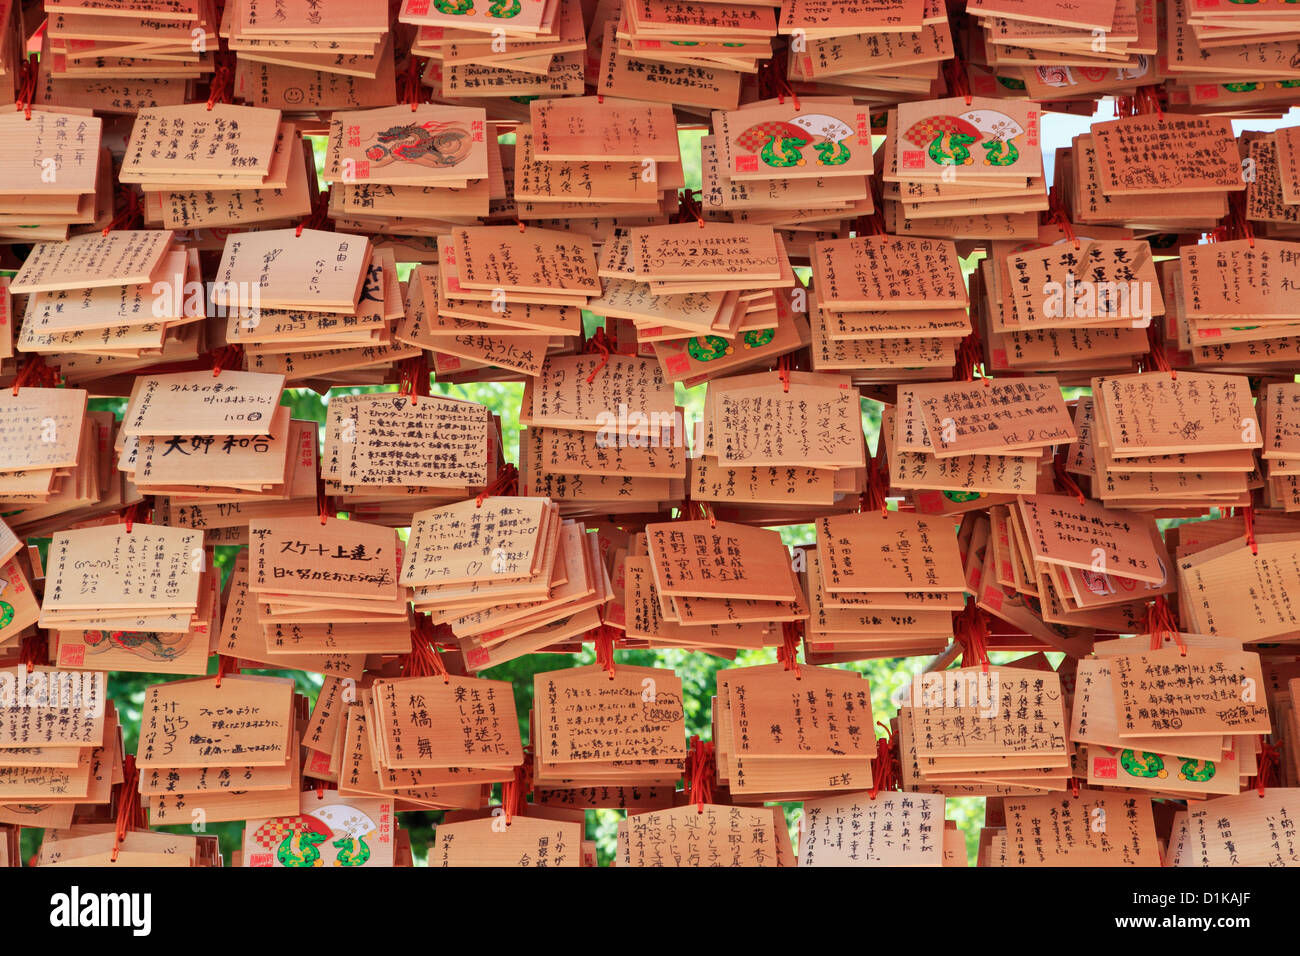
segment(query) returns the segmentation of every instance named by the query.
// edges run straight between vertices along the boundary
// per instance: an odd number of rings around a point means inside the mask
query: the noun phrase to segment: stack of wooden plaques
[[[822,231],[842,232],[846,220],[874,212],[869,181],[874,171],[871,118],[867,109],[842,99],[824,98],[801,99],[797,105],[783,98],[747,103],[742,109],[715,112],[711,120],[715,134],[701,141],[704,202],[711,213],[729,213],[735,222],[777,225],[793,257],[807,258],[810,242]]]
[[[332,184],[330,213],[348,228],[370,231],[435,236],[451,224],[474,225],[489,212],[491,196],[504,194],[500,149],[496,142],[495,127],[487,124],[483,108],[420,105],[413,110],[404,106],[333,113],[324,176]]]
[[[547,357],[538,376],[526,382],[521,402],[520,423],[528,428],[520,437],[520,482],[532,494],[545,495],[558,503],[563,513],[573,516],[626,512],[639,513],[655,510],[653,502],[675,499],[684,485],[685,461],[684,421],[674,402],[673,390],[657,361],[619,354],[592,354]]]
[[[366,720],[373,734],[374,758],[381,780],[394,779],[401,788],[413,788],[512,781],[514,770],[524,759],[512,687],[508,681],[436,676],[376,680],[368,697]]]
[[[139,182],[144,192],[145,222],[173,229],[189,229],[251,225],[267,228],[296,222],[311,213],[318,190],[310,148],[291,123],[279,122],[279,111],[217,104],[210,113],[197,106],[159,108],[139,114],[129,142],[123,181]],[[178,142],[184,147],[198,146],[185,152],[167,147]],[[264,134],[268,126],[274,131],[268,150]],[[245,128],[256,135],[251,142],[240,135]],[[245,156],[245,149],[259,151]]]
[[[989,223],[989,217],[1021,216],[1047,209],[1048,204],[1039,138],[1041,115],[1032,102],[975,97],[905,102],[890,114],[882,164],[884,182],[898,184],[898,203],[893,208],[893,228],[901,235],[953,235],[950,224]]]
[[[186,634],[205,616],[198,614],[205,577],[213,572],[207,562],[201,531],[138,523],[129,529],[121,523],[61,532],[54,537],[49,552],[45,594],[41,605],[40,626],[64,631],[74,630],[145,631]]]
[[[886,4],[891,21],[896,14],[900,25],[881,30],[882,21],[868,22],[828,5],[791,2],[783,6],[789,19],[782,18],[783,31],[805,30],[806,47],[788,57],[788,73],[790,80],[816,83],[818,91],[890,102],[908,94],[928,96],[944,62],[954,57],[954,44],[946,9],[936,0],[926,0],[921,9],[920,27],[916,26],[916,3]],[[838,19],[845,25],[828,26]]]
[[[4,670],[5,694],[0,703],[0,822],[56,828],[69,827],[77,810],[106,809],[112,798],[113,785],[123,779],[123,744],[117,710],[107,696],[107,673],[100,671],[73,674],[38,665],[30,671],[21,665]]]
[[[448,625],[458,641],[467,668],[478,672],[529,653],[572,645],[600,625],[603,608],[614,596],[607,569],[600,559],[598,538],[577,521],[562,521],[554,555],[548,558],[551,574],[548,591],[540,599],[496,603],[486,607],[478,604],[432,612],[434,621]]]
[[[396,582],[403,554],[394,528],[351,520],[288,517],[249,521],[250,549],[248,589],[265,633],[268,654],[336,653],[403,654],[411,649],[411,632],[407,589]]]
[[[180,0],[176,2],[142,0],[53,0],[46,9],[50,19],[40,62],[53,78],[151,77],[195,80],[214,69],[216,21],[214,7],[203,0]],[[196,38],[212,37],[211,49],[207,42],[195,43]]]
[[[412,588],[415,610],[430,612],[434,624],[453,624],[467,654],[467,666],[478,671],[496,662],[492,655],[504,653],[506,660],[517,655],[510,639],[524,641],[523,654],[598,626],[596,607],[610,598],[603,562],[593,561],[593,539],[578,525],[564,525],[554,502],[546,498],[517,498],[483,495],[475,499],[414,514],[400,583]]]
[[[672,787],[681,778],[686,742],[681,679],[668,669],[620,666],[611,674],[598,665],[534,674],[534,711],[531,719],[535,786],[573,788],[610,785]]]
[[[124,372],[155,363],[163,358],[182,358],[196,353],[205,341],[203,325],[205,309],[197,251],[173,245],[164,258],[164,270],[149,281],[76,290],[67,287],[29,294],[17,345],[18,351],[55,355],[69,367],[69,373],[77,378]],[[185,289],[197,294],[186,297]]]
[[[528,124],[517,127],[512,184],[518,218],[524,222],[592,215],[603,217],[657,217],[675,208],[677,193],[685,184],[673,113],[667,105],[584,97],[561,100],[536,100]],[[592,155],[602,158],[593,164]]]
[[[703,647],[718,646],[714,625],[745,623],[761,624],[764,629],[774,629],[782,622],[802,621],[808,617],[808,606],[800,584],[792,568],[790,555],[776,531],[709,519],[652,523],[646,526],[646,547],[660,617],[671,625],[678,641],[695,639]],[[775,635],[764,643],[778,643]]]
[[[535,92],[553,92],[553,85],[580,63],[587,47],[581,0],[559,0],[553,18],[544,10],[538,27],[533,31],[530,18],[521,18],[522,8],[510,18],[476,20],[472,6],[440,19],[441,25],[421,24],[411,44],[411,54],[436,61],[428,65],[426,75],[438,85],[444,80],[464,96],[482,97],[486,86],[542,84]],[[437,17],[437,13],[414,3],[404,5],[402,20],[413,23],[415,15]],[[514,8],[509,3],[500,9],[505,12]],[[494,109],[506,106],[493,102]]]
[[[1205,507],[1248,504],[1248,470],[1254,470],[1254,449],[1263,447],[1263,439],[1246,377],[1188,371],[1176,376],[1161,371],[1141,374],[1094,379],[1089,423],[1094,495],[1109,507],[1165,511],[1177,509],[1198,513]]]
[[[1071,771],[1067,738],[1068,724],[1059,677],[1054,671],[995,666],[985,670],[974,666],[933,673],[921,688],[912,687],[911,706],[900,711],[900,723],[909,722],[909,736],[917,748],[921,781],[939,784],[1005,784],[1047,790],[1065,790]]]
[[[876,746],[870,687],[859,672],[802,665],[790,670],[778,664],[718,671],[713,715],[714,733],[719,782],[725,783],[732,795],[747,802],[813,798],[837,791],[857,791],[872,785]]]
[[[338,497],[343,510],[363,515],[369,520],[405,526],[412,512],[463,500],[471,491],[486,487],[500,460],[499,441],[490,413],[482,404],[447,398],[383,394],[331,394],[325,431],[322,472],[328,494]]]
[[[814,368],[849,372],[856,383],[884,380],[899,381],[934,379],[936,368],[951,369],[959,337],[970,329],[965,312],[968,300],[955,247],[950,241],[879,236],[816,242],[811,259],[817,292],[811,314],[814,331]]]
[[[770,4],[726,6],[721,11],[699,8],[683,10],[664,0],[623,0],[618,4],[620,17],[616,34],[619,52],[636,60],[725,70],[751,74],[758,72],[760,61],[771,56],[777,25]],[[689,36],[696,39],[682,41],[681,36]]]
[[[5,463],[0,479],[0,499],[6,506],[25,505],[24,511],[6,516],[12,525],[21,526],[31,520],[26,511],[48,504],[75,483],[80,488],[90,472],[87,449],[97,438],[93,415],[86,414],[88,393],[82,389],[22,388],[0,390],[0,453]]]
[[[112,215],[113,178],[110,153],[102,147],[103,120],[95,116],[56,108],[35,109],[29,117],[19,113],[0,114],[0,132],[7,154],[25,159],[12,164],[12,171],[0,186],[0,242],[68,239],[70,227],[93,224],[104,225]]]
[[[146,692],[141,721],[141,733],[137,757],[140,792],[154,824],[186,824],[297,814],[301,782],[300,730],[306,715],[305,700],[295,697],[292,678],[230,674],[214,678],[202,677],[153,685]]]
[[[1197,722],[1188,718],[1191,695],[1207,692],[1206,660],[1209,655],[1230,666],[1237,670],[1224,684],[1252,679],[1260,664],[1257,654],[1243,653],[1239,641],[1195,635],[1165,635],[1154,652],[1151,638],[1144,636],[1097,642],[1096,657],[1078,661],[1069,738],[1081,749],[1079,765],[1087,768],[1088,785],[1128,787],[1140,791],[1158,791],[1176,800],[1239,793],[1246,777],[1255,775],[1259,736],[1244,729],[1258,724],[1263,712],[1243,705],[1240,722],[1233,716],[1221,733],[1198,733]],[[1173,716],[1159,727],[1140,728],[1131,718],[1148,707],[1132,702],[1132,693],[1146,693],[1147,682],[1162,701],[1151,713]],[[1155,676],[1151,666],[1163,671],[1167,664],[1180,677],[1177,688],[1167,687],[1168,676]],[[1181,643],[1188,653],[1185,657],[1174,642]],[[1135,687],[1131,681],[1136,674],[1141,684]]]
[[[64,374],[72,381],[87,381],[134,370],[154,363],[195,357],[206,344],[202,334],[203,306],[186,306],[183,291],[186,283],[197,278],[197,264],[173,245],[174,233],[168,230],[119,230],[81,234],[65,242],[40,243],[10,283],[10,293],[29,293],[18,350],[58,354]]]
[[[309,71],[342,76],[374,79],[383,70],[386,58],[391,69],[390,22],[383,9],[360,7],[331,0],[288,0],[271,13],[259,7],[255,0],[239,0],[224,5],[220,36],[228,40],[229,48],[237,53],[241,68],[253,73],[268,66],[281,68],[287,77],[310,75]]]

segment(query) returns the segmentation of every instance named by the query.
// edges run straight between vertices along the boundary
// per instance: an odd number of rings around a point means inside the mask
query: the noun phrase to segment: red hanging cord
[[[884,471],[880,465],[878,456],[870,455],[867,462],[867,470],[866,487],[859,500],[859,511],[864,512],[879,509],[883,518],[888,516],[888,503],[887,494],[888,482],[884,475]]]
[[[1255,783],[1261,799],[1265,797],[1267,787],[1275,785],[1279,778],[1280,760],[1280,749],[1267,741],[1263,735],[1259,736],[1260,752],[1257,759],[1257,773],[1255,779]]]
[[[983,346],[982,339],[977,329],[973,329],[970,333],[963,337],[956,352],[953,379],[960,382],[972,382],[976,380],[976,372],[983,364]],[[991,386],[991,380],[986,374],[982,377],[986,386]]]
[[[502,809],[506,825],[509,826],[514,816],[523,816],[523,810],[526,804],[526,798],[532,789],[532,762],[526,757],[524,762],[514,768],[512,779],[504,783],[502,789]]]
[[[869,793],[870,800],[874,801],[879,792],[896,789],[901,776],[897,767],[898,753],[896,735],[887,725],[878,721],[877,725],[886,731],[886,736],[877,739],[877,751],[873,766],[873,778]]]
[[[330,229],[330,223],[328,207],[329,197],[329,189],[319,192],[310,214],[297,225],[295,232],[295,237],[300,237],[305,229],[326,230]]]
[[[30,121],[32,113],[33,102],[37,91],[39,72],[39,56],[35,53],[30,53],[26,61],[21,62],[16,87],[15,107],[17,111],[24,113],[25,119]]]
[[[983,610],[972,602],[954,616],[954,640],[962,646],[961,667],[971,666],[977,660],[984,674],[988,673],[990,662],[988,654],[988,645],[989,631],[987,617]]]
[[[782,623],[782,643],[778,649],[778,662],[782,664],[786,671],[793,671],[796,679],[801,680],[801,671],[798,659],[798,651],[803,632],[802,621],[787,621]]]
[[[213,377],[218,377],[223,370],[238,370],[244,365],[244,347],[238,343],[232,343],[218,347],[213,353]]]
[[[679,193],[679,211],[672,217],[672,221],[679,223],[689,221],[692,217],[697,221],[700,229],[705,229],[706,221],[703,215],[703,208],[701,200],[697,198],[694,191],[688,188],[683,188]]]
[[[55,387],[62,381],[58,366],[52,368],[47,365],[43,357],[38,354],[33,354],[21,367],[12,387],[12,392],[14,396],[18,395],[20,388],[26,387],[41,388]]]
[[[965,61],[959,56],[954,55],[951,59],[944,63],[944,73],[947,80],[950,92],[955,96],[963,96],[967,106],[972,105],[972,96]]]
[[[428,397],[430,393],[430,369],[427,352],[422,349],[419,354],[402,360],[398,364],[399,394],[411,396],[413,406],[417,404],[419,397]]]
[[[1251,549],[1253,555],[1258,555],[1258,545],[1255,533],[1255,510],[1253,505],[1242,508],[1242,512],[1245,528],[1245,537],[1247,543]]]
[[[495,477],[476,498],[476,506],[481,508],[483,503],[488,497],[517,495],[518,491],[518,470],[516,466],[510,463],[504,463]]]
[[[102,236],[108,236],[110,232],[116,229],[126,229],[135,224],[137,219],[142,219],[142,208],[138,197],[135,191],[129,187],[123,186],[117,191],[117,197],[121,198],[124,204],[124,208],[114,216],[102,231]]]
[[[211,111],[217,103],[228,104],[233,96],[233,84],[234,72],[226,62],[218,62],[210,81],[210,90],[206,105],[206,110]]]
[[[590,632],[593,638],[597,665],[607,672],[611,681],[615,680],[616,666],[614,658],[614,640],[618,630],[603,622]]]
[[[612,346],[606,334],[604,327],[600,327],[585,344],[584,351],[589,352],[600,352],[600,358],[598,364],[586,378],[587,385],[593,383],[596,377],[607,366],[612,350]]]
[[[1076,497],[1080,505],[1086,504],[1086,497],[1074,478],[1066,471],[1066,462],[1071,446],[1066,445],[1054,457],[1053,462],[1054,476],[1057,488],[1064,493]]]
[[[1055,224],[1058,228],[1073,245],[1076,250],[1081,249],[1081,243],[1074,231],[1069,215],[1055,185],[1049,190],[1049,207],[1046,215],[1048,224]]]
[[[238,662],[238,658],[226,655],[218,654],[218,664],[216,673],[214,676],[214,686],[220,688],[224,677],[228,674],[240,674],[240,669]]]
[[[46,666],[50,663],[48,653],[48,640],[37,634],[32,634],[21,639],[19,647],[19,664],[25,665],[27,673],[31,674],[36,666]]]
[[[1166,638],[1172,639],[1179,648],[1182,656],[1187,655],[1187,646],[1182,636],[1172,609],[1163,595],[1158,595],[1147,610],[1146,627],[1151,636],[1151,650],[1160,650]]]
[[[1148,368],[1152,368],[1164,372],[1168,372],[1174,381],[1177,377],[1177,371],[1173,369],[1167,357],[1161,333],[1160,324],[1153,321],[1147,328],[1148,341],[1150,346],[1146,363]]]
[[[407,64],[402,77],[399,82],[398,101],[409,103],[411,112],[416,112],[422,98],[422,85],[420,81],[419,59],[412,52],[408,57]]]
[[[333,516],[333,509],[330,508],[326,485],[324,478],[322,473],[318,472],[317,479],[317,508],[322,526],[326,525],[329,518]]]
[[[692,735],[684,767],[685,795],[687,804],[696,803],[698,814],[703,814],[704,806],[713,801],[713,787],[716,776],[716,753],[714,745],[711,741],[701,741],[698,735]]]
[[[783,387],[785,393],[789,393],[791,375],[790,360],[789,353],[778,356],[777,365],[777,373]]]
[[[129,831],[142,828],[145,823],[139,789],[139,775],[135,755],[126,754],[123,762],[124,778],[119,787],[115,834],[111,858],[111,862],[117,862],[120,847]]]

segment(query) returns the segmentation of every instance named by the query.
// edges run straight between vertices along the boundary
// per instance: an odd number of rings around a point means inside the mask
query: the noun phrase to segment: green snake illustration
[[[296,831],[289,834],[280,845],[277,851],[277,858],[283,866],[299,868],[322,866],[321,854],[317,847],[326,839],[326,835],[318,832],[300,832]]]
[[[490,5],[488,10],[489,16],[503,19],[512,18],[516,16],[520,13],[522,8],[520,0],[495,0]]]
[[[434,0],[434,5],[439,12],[450,15],[467,15],[473,13],[473,4],[472,0]]]
[[[1168,775],[1162,758],[1157,754],[1146,752],[1139,754],[1132,750],[1123,750],[1119,758],[1121,764],[1128,773],[1134,776],[1144,778],[1164,778]]]
[[[769,138],[760,151],[760,156],[767,165],[778,168],[786,168],[800,165],[804,162],[800,149],[808,143],[808,139],[795,137],[782,137],[774,136]],[[777,148],[781,151],[781,156],[777,156]]]
[[[358,837],[346,837],[331,844],[338,850],[336,861],[336,866],[362,866],[368,862],[371,856],[371,852],[365,841]]]
[[[1191,759],[1182,759],[1179,777],[1190,782],[1205,782],[1210,780],[1215,776],[1216,770],[1215,764],[1211,761]]]
[[[845,164],[850,158],[850,150],[843,142],[823,142],[815,145],[814,149],[818,154],[818,164],[828,166]]]
[[[933,140],[928,149],[929,156],[937,164],[943,166],[956,166],[966,164],[970,158],[970,152],[966,147],[975,141],[974,137],[961,133],[954,133],[945,131]]]
[[[669,41],[672,45],[687,46],[694,46],[699,45],[699,41]]]
[[[686,350],[690,356],[700,362],[708,362],[724,357],[733,351],[729,342],[721,336],[710,335],[694,337],[687,342]],[[775,336],[775,329],[752,330],[743,334],[742,339],[745,348],[759,348],[771,342]]]
[[[977,500],[981,497],[981,493],[977,492],[970,492],[946,490],[942,492],[944,497],[951,501],[959,503]]]
[[[710,335],[690,339],[687,344],[687,351],[690,356],[700,362],[712,361],[725,356],[731,351],[729,343],[723,337]]]
[[[987,164],[1000,167],[1012,166],[1018,160],[1020,153],[1013,142],[998,140],[980,144],[987,154],[985,160]]]
[[[1025,82],[1017,78],[1009,77],[997,76],[996,81],[1006,89],[1020,91],[1024,91],[1027,89]]]
[[[9,603],[4,601],[0,601],[0,630],[6,627],[14,620],[15,608]]]
[[[1227,83],[1223,84],[1224,88],[1231,92],[1251,92],[1260,88],[1260,84],[1252,82],[1236,82],[1234,83]]]

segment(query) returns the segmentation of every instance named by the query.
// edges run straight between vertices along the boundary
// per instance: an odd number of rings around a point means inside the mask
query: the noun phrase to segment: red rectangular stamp
[[[925,162],[925,155],[923,151],[919,150],[904,150],[902,158],[902,167],[906,169],[920,169],[924,168]]]
[[[1118,775],[1118,768],[1117,759],[1112,757],[1097,758],[1094,765],[1095,771],[1095,777],[1107,779],[1116,779]]]
[[[85,645],[74,645],[76,646],[63,645],[60,649],[58,663],[63,666],[68,666],[77,667],[84,666],[85,654],[86,649]]]
[[[758,172],[758,157],[755,155],[746,155],[735,157],[735,172]]]

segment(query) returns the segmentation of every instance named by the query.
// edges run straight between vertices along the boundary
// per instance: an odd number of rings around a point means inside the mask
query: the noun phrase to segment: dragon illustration
[[[396,161],[436,167],[452,167],[463,161],[471,152],[474,143],[468,131],[459,124],[429,121],[393,126],[376,134],[377,143],[368,147],[366,157],[377,166],[385,166]]]
[[[146,660],[169,661],[177,658],[190,646],[194,634],[123,631],[96,631],[85,631],[84,641],[91,653],[100,653],[115,648],[128,651]]]

